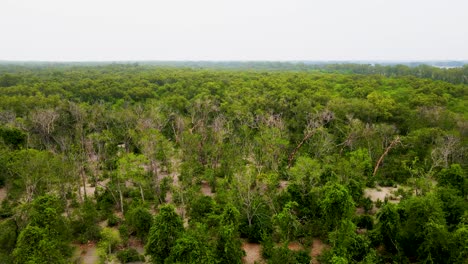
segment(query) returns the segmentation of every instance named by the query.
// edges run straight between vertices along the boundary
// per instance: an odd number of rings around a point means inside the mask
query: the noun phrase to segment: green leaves
[[[15,250],[13,251],[13,255],[15,263],[67,263],[67,259],[71,252],[69,243],[70,239],[67,223],[61,213],[59,201],[55,196],[43,196],[37,198],[33,203],[33,210],[31,213],[31,219],[28,225],[19,234]]]
[[[324,220],[324,224],[328,226],[329,230],[337,227],[341,220],[349,218],[354,210],[354,202],[348,190],[342,185],[338,183],[334,182],[328,182],[323,188],[323,194],[322,199],[320,202],[320,206],[323,216]]]
[[[299,227],[300,227],[300,223],[298,220],[298,218],[294,212],[294,207],[298,207],[298,203],[294,202],[288,202],[283,208],[281,212],[277,214],[273,217],[275,224],[279,227],[279,231],[281,235],[283,242],[286,244],[294,238]]]
[[[154,264],[155,263],[164,263],[165,259],[171,254],[171,249],[175,244],[177,239],[182,235],[184,230],[182,221],[181,217],[176,214],[174,206],[170,205],[165,205],[161,207],[159,212],[154,219],[154,222],[149,232],[148,239],[145,248],[145,254],[150,256]]]

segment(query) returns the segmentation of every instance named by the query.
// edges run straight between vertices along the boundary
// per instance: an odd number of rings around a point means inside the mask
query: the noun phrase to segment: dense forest
[[[136,262],[159,263],[388,263],[468,263],[468,67],[442,69],[426,66],[325,65],[320,67],[259,65],[237,68],[134,64],[96,65],[26,65],[4,64],[0,68],[0,263],[121,263]]]

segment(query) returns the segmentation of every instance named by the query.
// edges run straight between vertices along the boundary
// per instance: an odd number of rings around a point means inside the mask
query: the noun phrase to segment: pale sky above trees
[[[52,60],[56,61],[117,60],[457,60],[468,59],[468,0],[302,0],[238,0],[234,1],[218,0],[126,0],[0,0],[0,60]]]

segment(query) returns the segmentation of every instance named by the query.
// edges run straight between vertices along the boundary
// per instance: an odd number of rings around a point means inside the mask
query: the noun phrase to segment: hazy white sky
[[[0,0],[0,60],[54,60],[59,61],[82,60],[429,60],[468,59],[468,0],[259,0],[105,0]]]

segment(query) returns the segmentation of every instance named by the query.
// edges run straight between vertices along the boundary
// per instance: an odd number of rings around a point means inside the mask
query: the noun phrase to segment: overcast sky
[[[447,60],[468,59],[468,0],[245,0],[84,0],[0,0],[0,60],[51,60],[55,61],[118,60]]]

